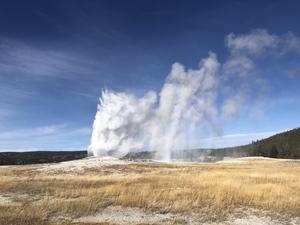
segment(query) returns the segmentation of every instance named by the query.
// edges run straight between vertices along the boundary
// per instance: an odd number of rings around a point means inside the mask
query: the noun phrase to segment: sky
[[[125,1],[107,0],[58,0],[28,1],[4,0],[0,2],[0,151],[61,150],[73,150],[86,149],[90,142],[92,127],[100,94],[103,89],[131,93],[139,97],[145,95],[149,90],[160,91],[174,63],[178,62],[189,69],[197,69],[200,61],[213,52],[216,56],[221,68],[219,74],[226,85],[217,87],[219,92],[233,94],[234,98],[217,100],[217,105],[220,110],[221,133],[215,134],[203,131],[194,134],[191,147],[218,147],[239,145],[269,136],[275,133],[299,127],[300,103],[300,2],[288,0],[284,1],[187,1],[129,0]],[[236,82],[225,82],[232,76],[238,77]]]

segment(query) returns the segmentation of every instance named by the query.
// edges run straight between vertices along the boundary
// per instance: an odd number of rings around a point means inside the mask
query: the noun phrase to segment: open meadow
[[[75,224],[79,225],[96,224],[110,225],[115,224],[148,224],[213,224],[218,225],[225,224],[242,225],[262,224],[268,225],[287,224],[300,225],[300,160],[279,160],[255,157],[257,158],[245,158],[217,163],[170,163],[148,162],[130,162],[108,159],[86,159],[55,164],[19,166],[6,166],[0,167],[0,225],[28,225]]]

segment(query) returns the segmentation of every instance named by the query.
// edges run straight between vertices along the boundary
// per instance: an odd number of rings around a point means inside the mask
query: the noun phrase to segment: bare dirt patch
[[[116,165],[121,165],[128,164],[128,162],[111,157],[105,157],[101,158],[93,157],[92,158],[88,158],[79,160],[75,160],[71,161],[63,162],[52,164],[45,164],[41,165],[39,170],[42,172],[50,173],[59,172],[78,172],[83,171],[89,169],[97,169],[109,166]]]
[[[146,211],[139,208],[126,207],[118,206],[109,206],[100,212],[95,215],[88,216],[79,218],[74,222],[84,222],[84,223],[88,222],[90,223],[105,222],[122,225],[135,224],[149,223],[151,224],[162,223],[166,222],[170,220],[172,216],[172,214],[166,213],[168,214],[163,214]]]
[[[205,222],[205,218],[204,212],[196,212],[184,214],[176,213],[178,214],[170,213],[163,214],[145,210],[138,208],[125,207],[117,206],[110,206],[93,215],[78,218],[73,222],[88,223],[106,223],[120,225],[156,224],[155,225],[162,224],[175,224],[198,225],[200,224],[205,225],[300,225],[300,217],[292,218],[285,218],[271,217],[266,213],[262,211],[251,209],[237,209],[231,214],[226,217],[224,221],[218,222],[208,221],[210,222]]]
[[[1,206],[6,205],[12,205],[16,204],[11,197],[0,195],[0,205],[3,205]]]

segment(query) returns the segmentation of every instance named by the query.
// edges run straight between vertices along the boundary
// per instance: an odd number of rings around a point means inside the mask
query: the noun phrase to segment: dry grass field
[[[257,158],[252,158],[220,163],[170,163],[109,161],[93,159],[45,165],[13,166],[0,167],[0,225],[32,225],[69,224],[85,225],[90,224],[145,224],[221,224],[249,225],[256,224],[274,225],[281,224],[300,225],[300,161],[284,160],[276,160]]]

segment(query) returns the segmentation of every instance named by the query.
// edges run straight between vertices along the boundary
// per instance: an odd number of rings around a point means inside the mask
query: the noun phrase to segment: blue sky
[[[207,57],[209,51],[215,52],[220,63],[225,65],[234,52],[240,36],[255,34],[259,31],[277,38],[276,47],[259,50],[259,53],[242,53],[255,62],[255,72],[263,81],[259,96],[252,77],[249,78],[248,101],[242,101],[243,109],[236,115],[222,118],[222,137],[215,137],[205,134],[195,134],[201,141],[203,147],[216,147],[243,144],[255,139],[259,139],[280,131],[300,126],[300,60],[300,1],[160,1],[154,0],[132,1],[92,1],[66,0],[54,1],[27,1],[3,0],[0,5],[0,151],[47,150],[62,150],[85,149],[89,144],[92,126],[101,89],[105,88],[133,93],[138,96],[142,96],[149,90],[159,91],[174,62],[179,62],[189,68],[196,68],[202,58]],[[233,45],[228,44],[228,38],[231,33],[235,36]],[[256,97],[258,101],[249,101]],[[239,51],[244,47],[239,45]]]

